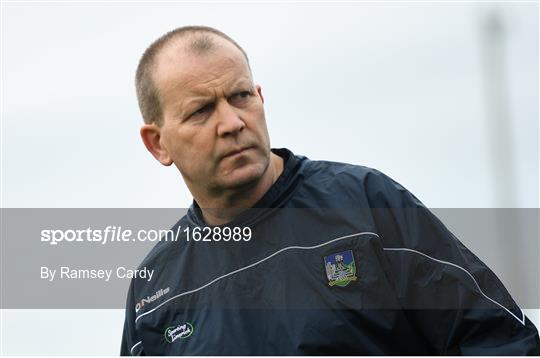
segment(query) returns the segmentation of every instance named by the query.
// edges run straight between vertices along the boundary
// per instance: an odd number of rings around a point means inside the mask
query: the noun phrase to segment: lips
[[[246,147],[244,148],[233,150],[224,155],[223,158],[234,156],[239,154],[243,153],[248,150],[252,148],[250,147]]]

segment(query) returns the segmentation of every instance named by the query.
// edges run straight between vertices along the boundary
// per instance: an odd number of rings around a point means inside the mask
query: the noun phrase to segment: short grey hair
[[[156,123],[157,125],[161,125],[163,120],[163,116],[158,88],[155,84],[152,76],[156,57],[160,52],[171,40],[185,37],[192,35],[187,45],[187,50],[199,55],[206,54],[214,49],[216,45],[212,37],[217,36],[227,40],[240,50],[245,58],[249,68],[249,60],[245,51],[234,40],[224,33],[216,29],[205,26],[183,26],[168,32],[156,40],[146,49],[141,58],[137,67],[135,80],[136,92],[140,110],[146,124]]]

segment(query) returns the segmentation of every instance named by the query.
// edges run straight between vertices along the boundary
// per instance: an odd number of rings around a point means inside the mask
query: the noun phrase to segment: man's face
[[[217,37],[217,47],[206,54],[193,54],[185,51],[183,42],[169,44],[157,57],[154,80],[159,90],[162,105],[163,123],[160,132],[161,144],[184,178],[190,190],[217,193],[223,190],[238,188],[256,182],[265,172],[270,162],[270,147],[260,87],[253,84],[250,71],[247,62],[240,51],[232,44]]]

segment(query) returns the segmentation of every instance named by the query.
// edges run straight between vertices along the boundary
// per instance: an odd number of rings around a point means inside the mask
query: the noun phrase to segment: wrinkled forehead
[[[218,81],[245,79],[252,81],[250,69],[246,59],[242,52],[233,44],[228,41],[217,36],[213,36],[211,46],[203,49],[194,49],[191,43],[192,39],[188,37],[173,40],[163,48],[157,56],[153,68],[153,78],[159,92],[166,92],[173,87],[180,89],[187,90],[195,86],[199,87],[207,83]]]

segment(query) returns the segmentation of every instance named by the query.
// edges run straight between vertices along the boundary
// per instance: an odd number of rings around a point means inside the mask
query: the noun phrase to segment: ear
[[[140,134],[144,144],[150,153],[162,164],[166,166],[170,166],[173,162],[168,153],[166,149],[161,142],[161,128],[154,124],[144,124],[140,130]]]
[[[262,89],[260,85],[256,85],[256,89],[261,99],[263,104],[264,104],[264,98],[262,93]]]

